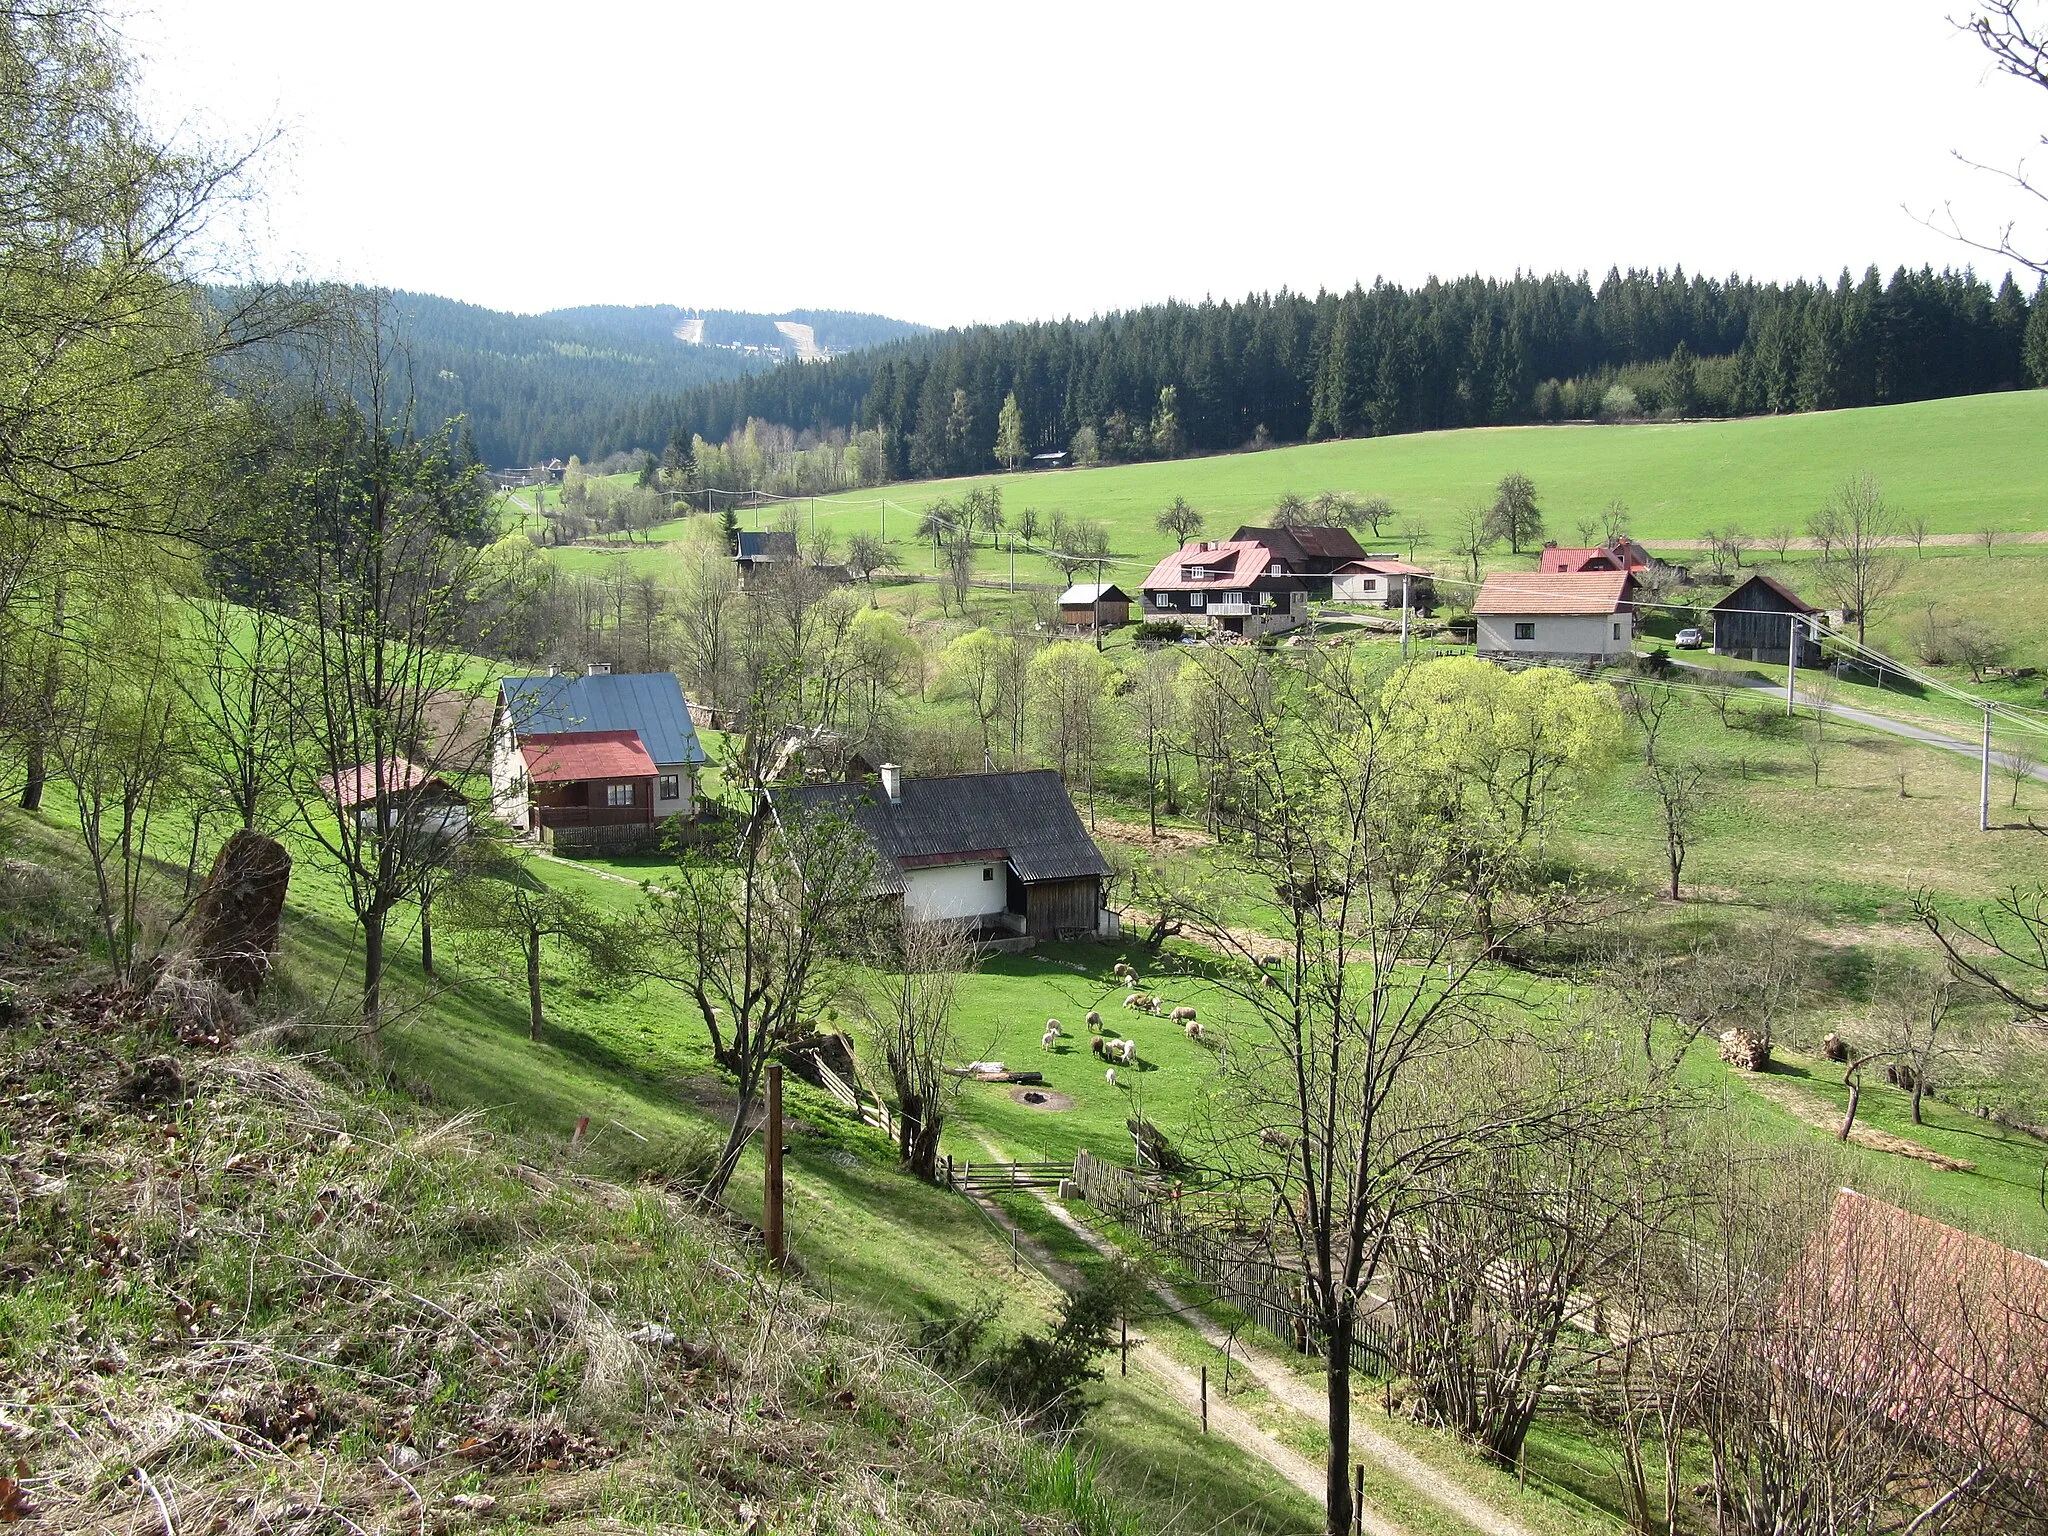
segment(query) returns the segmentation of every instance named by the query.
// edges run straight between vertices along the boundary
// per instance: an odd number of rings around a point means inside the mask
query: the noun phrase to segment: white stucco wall
[[[528,802],[524,759],[517,750],[509,712],[500,708],[494,721],[491,760],[492,812],[517,830],[526,830]]]
[[[687,765],[669,764],[657,764],[656,769],[654,815],[657,820],[672,816],[689,814],[692,807],[695,788],[695,768]],[[678,795],[674,798],[663,797],[660,793],[660,777],[673,774],[678,777]]]
[[[1483,615],[1478,617],[1477,648],[1482,654],[1490,652],[1528,653],[1532,655],[1611,656],[1626,654],[1633,648],[1632,615],[1626,612],[1604,615]],[[1516,623],[1534,624],[1534,638],[1518,639],[1515,635]]]
[[[999,914],[1007,909],[1007,882],[1003,865],[971,863],[917,869],[905,872],[904,916],[908,921],[955,920]],[[994,872],[985,879],[984,870]]]

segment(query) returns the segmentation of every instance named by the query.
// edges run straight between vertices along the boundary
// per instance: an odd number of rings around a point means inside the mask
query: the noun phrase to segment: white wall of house
[[[1601,615],[1480,615],[1477,622],[1477,649],[1482,655],[1493,653],[1607,658],[1628,653],[1633,647],[1632,614],[1624,612]]]
[[[528,790],[524,759],[517,749],[510,713],[501,708],[494,723],[491,761],[492,813],[518,831],[527,830]]]
[[[672,816],[689,814],[693,804],[696,786],[695,781],[696,770],[693,766],[680,764],[656,764],[654,815],[657,820]],[[664,794],[665,780],[672,776],[676,780],[674,797]]]
[[[1358,602],[1389,607],[1400,607],[1403,602],[1403,592],[1411,578],[1403,574],[1352,573],[1333,576],[1332,581],[1332,600]]]
[[[1008,896],[1004,865],[970,863],[916,869],[905,872],[904,915],[907,921],[960,920],[999,914],[1007,910]]]

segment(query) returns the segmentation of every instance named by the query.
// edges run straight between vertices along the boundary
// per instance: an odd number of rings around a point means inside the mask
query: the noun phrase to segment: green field
[[[1799,530],[1844,476],[1867,470],[1878,476],[1890,501],[1910,513],[1925,513],[1934,532],[1965,535],[1987,525],[2010,531],[2048,529],[2048,391],[2036,390],[1837,412],[1673,424],[1537,426],[1463,430],[1333,442],[1208,458],[922,483],[818,499],[818,525],[840,535],[879,527],[884,499],[914,510],[982,483],[999,485],[1010,512],[1026,505],[1105,523],[1118,555],[1157,555],[1172,543],[1152,527],[1153,514],[1181,494],[1210,516],[1210,532],[1223,533],[1267,510],[1283,493],[1335,489],[1388,496],[1400,513],[1420,515],[1437,543],[1456,510],[1489,498],[1501,475],[1518,470],[1535,480],[1551,535],[1572,543],[1574,523],[1618,498],[1629,506],[1633,531],[1645,539],[1692,539],[1706,527],[1737,523],[1758,537],[1779,524]],[[890,513],[891,537],[906,538],[911,530]]]

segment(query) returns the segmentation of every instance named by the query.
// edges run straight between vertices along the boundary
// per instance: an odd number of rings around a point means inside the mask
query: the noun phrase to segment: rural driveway
[[[1834,717],[1907,740],[1977,760],[1981,757],[1981,745],[1867,710],[1839,703],[1818,701],[1808,694],[1798,693],[1796,702],[1802,706],[1821,709]],[[1737,685],[1745,689],[1782,694],[1782,686],[1758,678],[1740,678]],[[1711,678],[1718,675],[1716,670],[1681,661],[1676,664],[1696,676]],[[1993,749],[1992,760],[1994,767],[2002,772],[2009,771],[2013,756]],[[2048,766],[2030,766],[2029,776],[2048,783]]]

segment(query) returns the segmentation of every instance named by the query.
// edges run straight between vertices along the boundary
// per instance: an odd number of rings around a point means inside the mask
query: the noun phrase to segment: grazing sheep
[[[1119,1053],[1123,1062],[1128,1065],[1135,1059],[1137,1051],[1137,1043],[1130,1039],[1124,1039],[1118,1043],[1119,1047]]]
[[[1089,1010],[1085,1017],[1086,1024],[1092,1029],[1100,1029],[1102,1022],[1101,1014],[1095,1010]]]
[[[1279,985],[1277,978],[1269,973],[1264,973],[1261,978],[1262,984],[1265,988],[1273,989],[1277,989]]]
[[[1125,997],[1123,1005],[1126,1009],[1139,1010],[1146,1006],[1148,999],[1136,992],[1131,992]]]
[[[1191,1019],[1186,1022],[1185,1031],[1188,1037],[1200,1041],[1203,1037],[1203,1026],[1198,1022]]]
[[[1109,1086],[1116,1087],[1116,1070],[1113,1065],[1106,1070],[1105,1079]]]
[[[1197,1019],[1197,1009],[1191,1006],[1180,1006],[1173,1009],[1170,1016],[1173,1022],[1190,1022]]]
[[[1049,1050],[1060,1037],[1059,1032],[1055,1029],[1048,1029],[1041,1037],[1041,1049]]]
[[[1101,1036],[1091,1038],[1091,1053],[1099,1058],[1106,1057],[1106,1042]]]
[[[1129,978],[1132,974],[1132,968],[1124,961],[1120,960],[1113,966],[1113,975],[1122,978]]]
[[[1156,1015],[1160,1013],[1165,1006],[1164,1001],[1160,996],[1154,995],[1148,999],[1148,1011]]]
[[[1062,1030],[1061,1022],[1056,1018],[1048,1018],[1045,1025],[1046,1031],[1057,1036]]]

